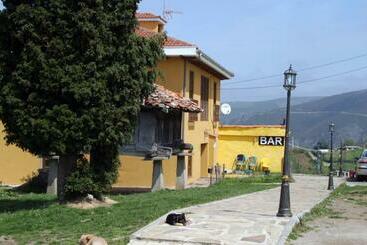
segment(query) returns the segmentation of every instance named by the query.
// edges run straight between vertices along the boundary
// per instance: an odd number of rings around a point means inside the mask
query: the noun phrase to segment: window
[[[214,106],[216,104],[217,100],[217,83],[214,83],[213,92],[213,98]]]
[[[194,85],[195,85],[194,81],[194,77],[195,75],[193,71],[190,71],[189,84],[189,98],[195,102],[196,103],[199,101],[194,100]],[[189,113],[189,122],[193,122],[198,120],[198,113]]]
[[[203,76],[201,78],[201,104],[200,104],[203,111],[201,114],[201,121],[207,121],[208,119],[208,109],[209,89],[209,80],[207,77]]]
[[[217,105],[217,83],[214,83],[213,90],[213,120],[216,122],[220,121],[219,120],[219,105]]]
[[[189,80],[190,78],[189,85],[189,98],[192,99],[194,98],[194,72],[192,71],[190,71],[190,76]]]

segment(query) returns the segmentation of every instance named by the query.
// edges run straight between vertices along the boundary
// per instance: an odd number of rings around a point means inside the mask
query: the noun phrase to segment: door
[[[207,177],[208,175],[208,144],[201,144],[201,177]]]

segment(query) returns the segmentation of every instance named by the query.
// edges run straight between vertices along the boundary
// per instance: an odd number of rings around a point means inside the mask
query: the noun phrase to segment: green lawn
[[[54,197],[43,194],[21,194],[0,188],[0,235],[10,236],[20,244],[35,242],[34,244],[76,244],[81,234],[92,233],[106,238],[110,244],[123,244],[127,242],[129,235],[138,229],[173,209],[177,209],[196,204],[204,203],[247,193],[259,191],[275,187],[280,181],[280,176],[270,176],[268,177],[253,177],[238,179],[226,179],[222,182],[207,188],[197,188],[180,191],[163,191],[159,192],[127,195],[115,195],[110,197],[119,202],[108,209],[103,207],[90,210],[80,210],[58,205]]]
[[[343,169],[350,168],[352,165],[354,170],[355,160],[355,158],[359,158],[361,155],[363,151],[362,149],[355,149],[357,150],[344,151],[343,154],[343,162],[345,166],[345,168]],[[340,152],[338,151],[334,151],[333,156],[334,163],[339,167],[340,156]],[[323,154],[323,159],[325,162],[329,162],[330,156],[329,152],[325,154]]]
[[[291,151],[290,158],[292,171],[293,173],[314,174],[318,174],[318,170],[316,164],[316,162],[312,160],[305,150],[296,149]],[[360,156],[362,152],[361,148],[356,150],[344,151],[342,168],[346,171],[355,169],[355,158]],[[334,151],[333,156],[334,170],[339,170],[340,158],[340,151]],[[330,157],[330,153],[322,154],[322,161],[328,164]],[[329,167],[322,164],[321,170],[322,174],[327,175],[329,172]]]
[[[356,165],[355,161],[356,162],[355,158],[359,158],[361,155],[363,150],[359,149],[355,150],[347,151],[344,151],[343,156],[343,163],[342,168],[344,171],[355,170]],[[340,166],[340,152],[338,151],[334,151],[333,156],[334,170],[339,170]],[[327,163],[330,162],[330,154],[328,153],[322,155],[322,160]],[[323,174],[328,174],[329,170],[329,166],[323,166],[322,169]]]

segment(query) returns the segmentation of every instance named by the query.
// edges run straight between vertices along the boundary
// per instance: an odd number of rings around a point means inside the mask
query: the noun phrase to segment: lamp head
[[[334,132],[335,130],[335,125],[332,121],[329,125],[329,132]]]
[[[292,65],[290,65],[289,69],[287,69],[284,73],[284,82],[283,86],[286,90],[291,91],[289,90],[294,90],[296,87],[296,80],[297,72],[292,69]]]

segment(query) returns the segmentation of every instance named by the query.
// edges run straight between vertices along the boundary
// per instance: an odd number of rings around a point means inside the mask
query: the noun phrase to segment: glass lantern
[[[329,132],[334,132],[335,129],[335,125],[332,121],[329,125]]]
[[[290,65],[289,69],[287,69],[284,73],[284,82],[283,87],[287,90],[294,90],[296,87],[296,79],[297,73],[292,69],[292,65]]]

